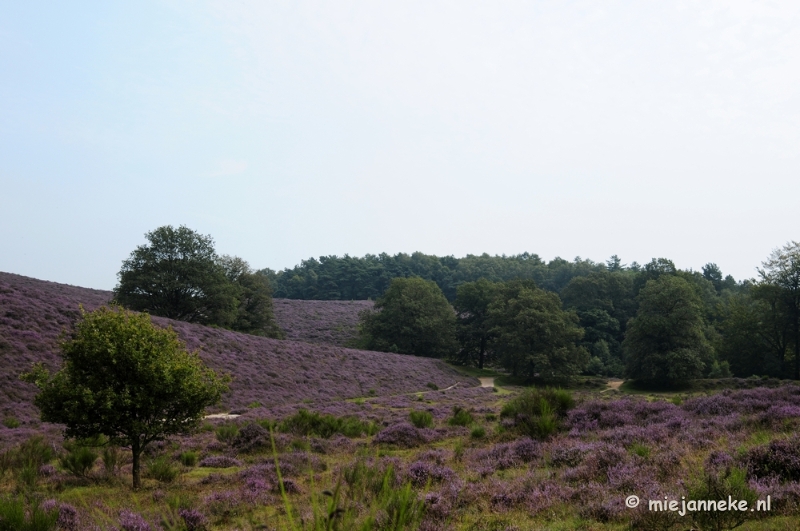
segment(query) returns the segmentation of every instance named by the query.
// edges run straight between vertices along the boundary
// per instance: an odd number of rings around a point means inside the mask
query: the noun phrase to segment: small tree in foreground
[[[71,337],[62,343],[63,368],[51,376],[41,363],[35,364],[31,372],[22,375],[22,379],[36,384],[40,391],[33,402],[41,411],[42,421],[65,424],[65,436],[83,439],[105,434],[110,444],[131,447],[133,461],[133,488],[140,488],[140,455],[150,442],[164,439],[170,435],[189,432],[198,425],[205,408],[218,402],[223,392],[227,390],[228,376],[220,376],[204,365],[197,354],[188,352],[173,330],[155,327],[147,314],[137,314],[121,309],[101,308],[93,312],[84,312]]]

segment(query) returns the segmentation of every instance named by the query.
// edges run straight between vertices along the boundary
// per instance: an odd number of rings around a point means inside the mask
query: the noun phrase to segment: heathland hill
[[[224,398],[222,407],[227,410],[242,408],[259,403],[265,406],[309,401],[318,402],[372,395],[387,395],[425,390],[430,383],[439,387],[478,385],[477,380],[464,377],[437,360],[351,349],[340,346],[352,337],[358,312],[370,306],[370,302],[308,301],[284,301],[276,300],[276,317],[290,340],[276,340],[161,318],[152,319],[160,326],[172,326],[190,350],[198,350],[209,367],[231,373],[234,377],[230,393]],[[37,412],[31,403],[36,388],[18,380],[18,375],[37,361],[42,361],[53,370],[58,364],[58,339],[62,329],[70,329],[79,315],[79,304],[89,311],[109,302],[111,292],[64,285],[0,272],[0,416],[13,416],[25,423],[36,420]]]

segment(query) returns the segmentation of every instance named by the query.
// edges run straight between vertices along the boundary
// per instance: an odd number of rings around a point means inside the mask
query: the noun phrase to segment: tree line
[[[473,366],[497,365],[530,378],[548,376],[558,378],[579,373],[633,378],[654,383],[673,383],[693,378],[755,375],[800,379],[800,243],[791,242],[773,252],[758,270],[758,278],[738,282],[711,262],[698,271],[677,269],[671,260],[659,257],[646,264],[623,264],[616,254],[603,264],[584,259],[544,261],[536,255],[440,257],[418,253],[314,258],[278,273],[268,270],[255,271],[242,258],[216,255],[212,239],[183,227],[164,226],[146,234],[149,243],[136,248],[123,264],[114,293],[116,302],[132,310],[272,337],[283,337],[272,312],[272,296],[311,299],[376,299],[375,311],[363,315],[359,343],[362,348],[444,358]]]
[[[360,347],[369,349],[442,357],[474,366],[496,365],[528,378],[564,379],[581,373],[632,378],[652,386],[668,386],[698,378],[765,376],[800,379],[800,244],[792,242],[772,253],[759,270],[759,278],[737,282],[711,262],[698,271],[678,270],[672,261],[660,257],[642,266],[624,266],[616,256],[602,266],[578,259],[565,268],[563,260],[537,271],[578,271],[558,290],[546,289],[530,278],[496,281],[485,278],[459,284],[452,305],[437,282],[419,277],[393,279],[385,295],[377,299],[375,310],[362,316]]]

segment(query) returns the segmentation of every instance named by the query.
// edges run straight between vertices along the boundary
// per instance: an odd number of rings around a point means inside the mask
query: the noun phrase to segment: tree
[[[774,250],[766,261],[762,263],[762,268],[758,270],[761,280],[760,284],[773,287],[777,292],[779,300],[779,305],[783,306],[788,320],[794,352],[794,379],[800,380],[800,243],[792,241],[788,243],[782,248]]]
[[[413,277],[393,279],[386,293],[376,301],[375,310],[362,313],[360,329],[362,346],[367,349],[441,358],[451,356],[457,349],[455,334],[455,313],[440,289],[434,282]]]
[[[218,402],[222,393],[227,390],[228,377],[222,377],[204,365],[196,353],[189,353],[174,331],[153,326],[147,314],[137,314],[118,308],[101,308],[91,313],[83,312],[72,336],[61,344],[63,368],[51,376],[40,362],[21,378],[37,385],[40,390],[33,403],[41,410],[42,421],[65,424],[65,437],[84,439],[105,435],[111,444],[130,446],[133,459],[133,488],[140,488],[140,455],[151,442],[165,439],[170,435],[189,432],[197,426],[206,407]]]
[[[457,294],[454,305],[457,315],[457,336],[461,346],[460,357],[463,361],[469,363],[476,359],[479,368],[483,370],[487,355],[487,351],[494,336],[491,332],[491,324],[488,312],[489,306],[495,298],[501,284],[492,282],[485,279],[480,279],[474,282],[464,283],[457,288]]]
[[[118,275],[120,284],[114,289],[114,301],[134,311],[146,311],[154,315],[190,322],[228,326],[236,319],[237,311],[236,289],[226,278],[223,268],[218,264],[211,237],[198,234],[183,225],[177,229],[171,226],[163,226],[145,235],[150,244],[137,247],[125,261]]]
[[[228,279],[236,288],[236,298],[238,302],[236,317],[230,327],[234,330],[250,334],[280,339],[285,337],[284,332],[278,326],[274,316],[271,285],[267,274],[259,272],[254,272],[246,261],[238,257],[224,255],[217,260]]]
[[[661,275],[655,280],[649,280],[639,293],[639,310],[628,326],[623,348],[627,358],[627,376],[648,385],[657,386],[673,386],[688,380],[700,377],[707,364],[711,363],[712,349],[704,333],[703,305],[696,292],[685,279],[671,275]]]
[[[498,296],[490,305],[488,311],[493,326],[491,332],[496,335],[495,347],[500,363],[514,374],[526,374],[529,380],[538,377],[544,380],[567,380],[583,371],[589,359],[586,349],[575,344],[583,337],[583,330],[577,325],[578,319],[575,313],[562,310],[561,301],[557,294],[540,289],[531,281],[509,281],[500,288]]]

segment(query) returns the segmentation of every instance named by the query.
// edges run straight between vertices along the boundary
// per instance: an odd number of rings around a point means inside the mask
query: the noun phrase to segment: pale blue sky
[[[89,287],[112,289],[121,263],[149,231],[163,224],[184,225],[215,238],[218,252],[239,255],[256,267],[289,268],[309,256],[419,251],[440,255],[537,253],[545,259],[583,257],[601,261],[616,253],[628,262],[668,256],[680,267],[697,269],[711,261],[738,279],[750,277],[772,249],[800,236],[798,222],[800,116],[800,5],[796,2],[262,2],[19,2],[0,3],[0,270]]]

